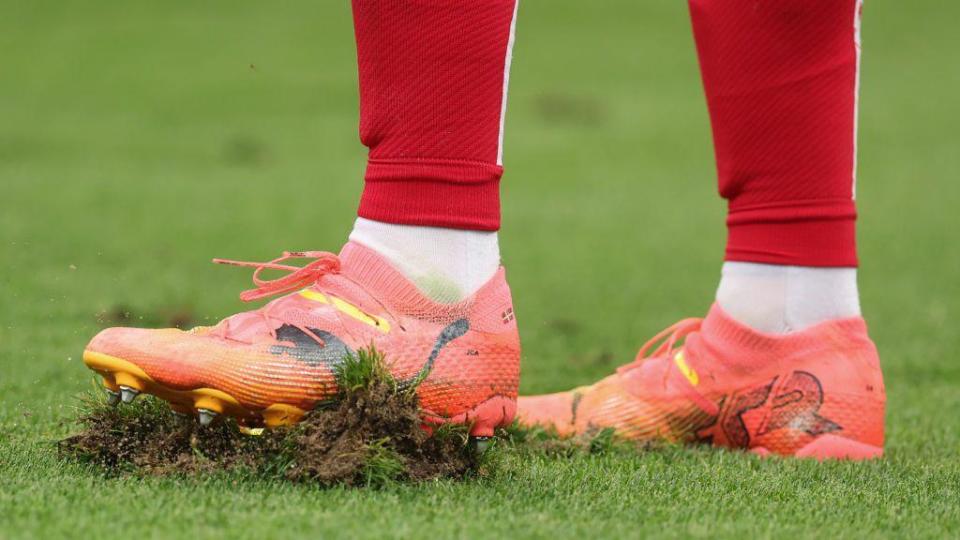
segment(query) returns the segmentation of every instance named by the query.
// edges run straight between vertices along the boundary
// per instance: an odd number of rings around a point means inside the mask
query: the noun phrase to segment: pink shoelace
[[[682,342],[690,335],[700,330],[703,318],[686,318],[661,331],[645,343],[640,349],[632,362],[618,368],[618,374],[635,368],[648,359],[658,357],[672,357],[682,349]],[[685,393],[689,399],[705,412],[711,415],[719,415],[719,407],[695,390],[694,384],[690,383],[683,386]],[[665,387],[671,372],[678,369],[676,362],[671,362],[669,368],[664,373],[664,385]]]
[[[213,263],[255,268],[252,279],[257,288],[244,291],[239,295],[242,301],[249,302],[276,295],[292,292],[312,285],[325,275],[340,272],[340,260],[335,254],[321,251],[289,252],[284,251],[281,256],[268,262],[239,261],[215,258]],[[272,338],[277,339],[276,329],[271,322],[270,303],[258,311],[269,329]],[[290,273],[275,279],[261,279],[260,274],[267,269],[286,271]],[[326,342],[308,328],[299,324],[292,324],[323,347]],[[281,263],[293,259],[315,259],[304,266],[295,266]],[[229,334],[229,318],[221,326],[221,337],[227,338]]]
[[[267,262],[260,262],[240,261],[215,258],[213,263],[255,268],[252,279],[257,288],[244,291],[240,294],[240,299],[245,302],[249,302],[268,297],[293,291],[313,284],[325,274],[336,273],[340,271],[340,261],[336,255],[328,252],[319,251],[289,252],[284,251],[280,257]],[[287,271],[291,273],[269,281],[260,278],[261,273],[267,269]],[[292,259],[316,259],[303,266],[279,264]]]
[[[692,333],[699,331],[702,322],[702,318],[687,318],[676,323],[663,330],[650,339],[641,348],[638,352],[634,361],[632,364],[639,363],[648,358],[663,356],[675,350],[678,343]],[[652,348],[658,343],[662,343],[655,349]]]

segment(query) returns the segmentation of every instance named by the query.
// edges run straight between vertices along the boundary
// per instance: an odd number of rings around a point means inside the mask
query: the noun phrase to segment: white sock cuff
[[[471,295],[493,277],[501,263],[497,232],[454,229],[435,227],[403,225],[380,222],[363,218],[357,218],[349,239],[374,250],[384,257],[409,279],[416,284],[425,295],[438,302],[456,302]]]
[[[726,262],[723,266],[721,279],[716,298],[721,307],[736,319],[760,331],[782,333],[801,330],[827,320],[859,316],[860,308],[856,268],[830,268],[774,265],[743,262]]]

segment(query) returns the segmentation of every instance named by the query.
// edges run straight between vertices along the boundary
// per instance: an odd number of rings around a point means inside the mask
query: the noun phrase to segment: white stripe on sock
[[[498,148],[497,165],[503,166],[503,156],[505,125],[508,95],[510,72],[512,61],[512,55],[515,39],[517,17],[520,0],[516,0],[515,3],[513,17],[511,22],[509,38],[505,57],[504,68],[502,97],[500,121],[499,131]]]
[[[858,0],[855,2],[854,25],[854,42],[856,53],[856,67],[854,97],[854,115],[853,138],[853,160],[852,183],[852,199],[856,200],[858,157],[859,106],[861,70],[862,43],[861,38],[863,0]]]

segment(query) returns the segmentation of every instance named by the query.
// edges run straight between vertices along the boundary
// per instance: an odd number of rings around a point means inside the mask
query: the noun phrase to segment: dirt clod
[[[199,426],[195,419],[177,417],[159,400],[144,396],[134,404],[116,408],[87,400],[90,410],[79,419],[81,432],[59,442],[60,457],[87,462],[113,472],[137,472],[155,475],[208,472],[218,469],[230,469],[241,467],[256,469],[263,467],[268,453],[278,457],[282,450],[282,439],[274,435],[265,437],[248,437],[241,434],[233,422],[218,422],[206,427]]]
[[[314,412],[304,423],[299,433],[294,436],[294,460],[286,475],[293,480],[315,480],[324,484],[345,483],[350,485],[367,483],[380,477],[393,477],[417,481],[445,477],[461,478],[477,467],[477,456],[468,448],[466,429],[445,426],[430,434],[423,429],[415,392],[398,391],[389,384],[380,382],[367,388],[349,393],[335,408]]]
[[[462,478],[478,472],[483,458],[470,448],[466,427],[443,426],[429,432],[423,429],[416,392],[400,387],[382,367],[382,358],[361,353],[351,374],[355,383],[327,406],[313,411],[296,427],[268,430],[259,436],[243,435],[232,420],[218,420],[206,427],[201,427],[194,418],[175,416],[163,402],[146,395],[133,404],[111,409],[98,397],[88,398],[78,434],[59,442],[60,457],[90,463],[111,473],[160,475],[205,473],[220,470],[244,469],[260,475],[300,482],[314,482],[324,485],[375,486],[396,481],[420,481],[438,478]]]

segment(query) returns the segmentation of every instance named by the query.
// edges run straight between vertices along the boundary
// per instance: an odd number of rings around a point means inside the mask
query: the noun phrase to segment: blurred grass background
[[[0,538],[126,533],[283,536],[300,533],[467,536],[498,533],[524,536],[772,534],[960,534],[960,415],[960,332],[950,325],[960,310],[960,134],[960,75],[956,26],[960,7],[927,0],[904,4],[870,0],[865,9],[859,179],[861,284],[864,311],[880,349],[889,386],[888,459],[880,464],[815,466],[766,462],[720,452],[693,450],[565,461],[544,457],[515,463],[500,477],[464,485],[442,484],[377,492],[321,491],[235,480],[110,480],[56,461],[51,441],[69,432],[74,394],[92,383],[79,358],[88,337],[106,324],[208,323],[242,308],[235,295],[248,284],[249,274],[208,264],[214,255],[264,261],[287,249],[338,249],[350,230],[360,190],[365,150],[358,142],[355,52],[348,2],[159,2],[0,1],[0,404]],[[507,122],[502,249],[514,292],[524,345],[522,391],[549,391],[589,382],[630,359],[647,336],[682,317],[703,314],[712,300],[722,255],[724,206],[717,196],[707,116],[684,2],[527,0],[521,5]]]

